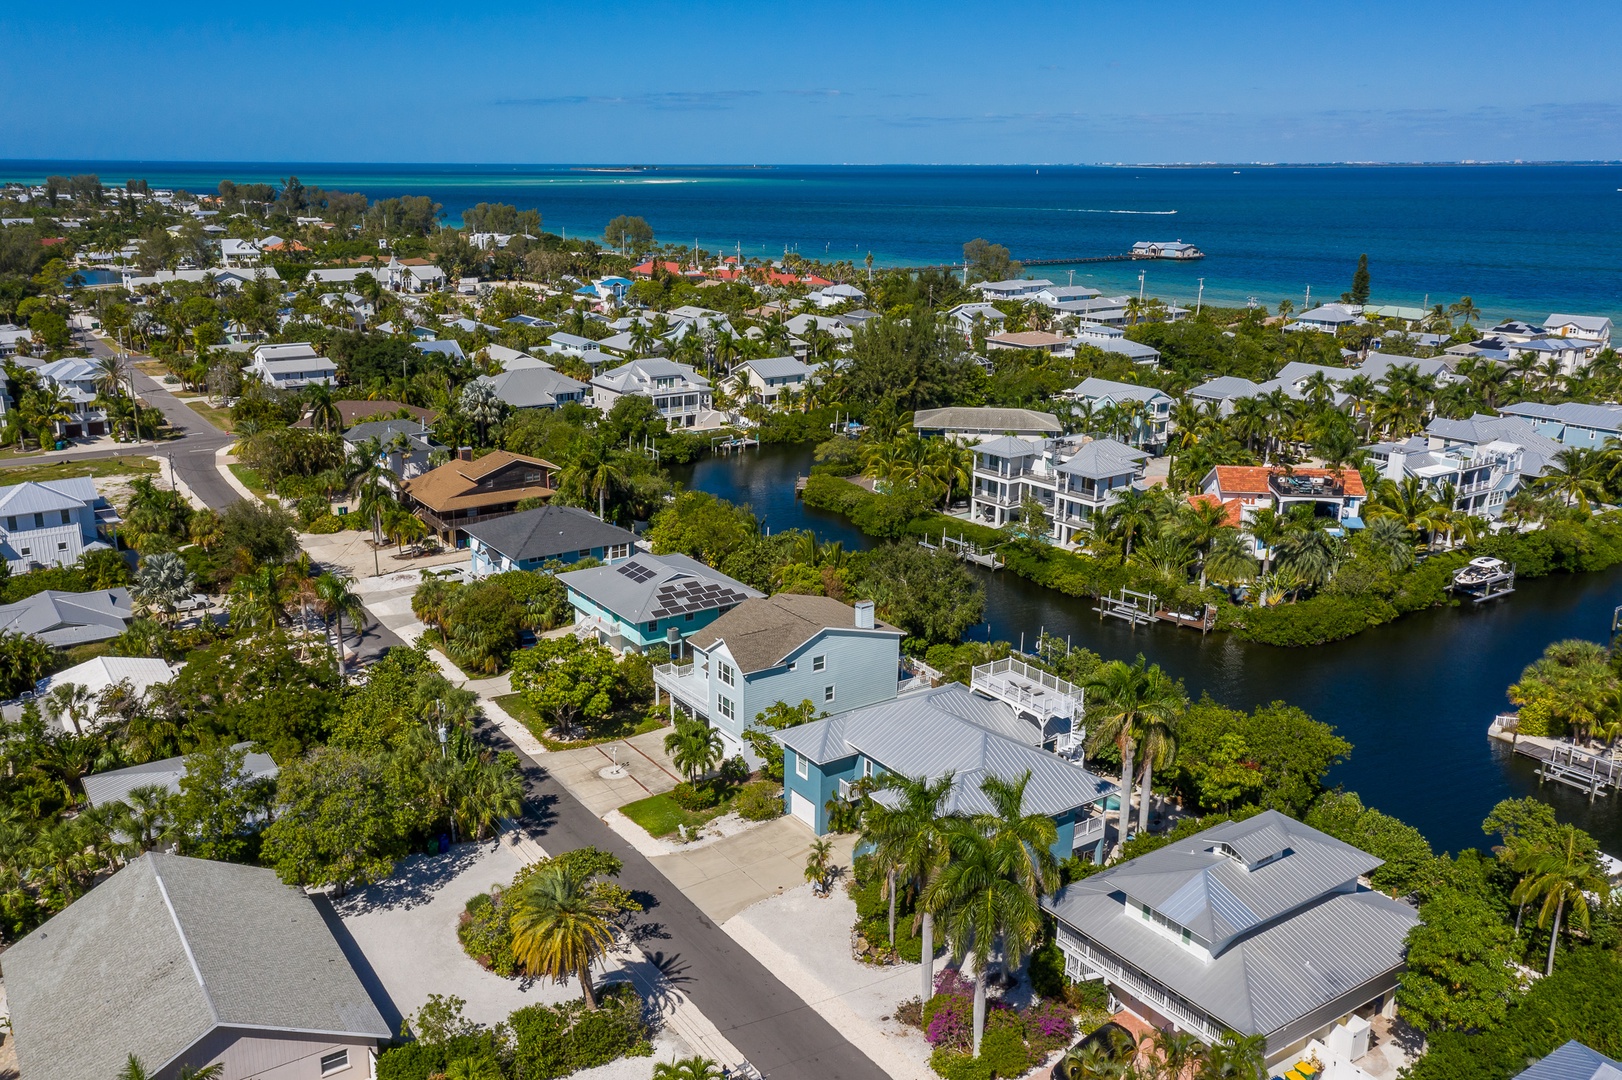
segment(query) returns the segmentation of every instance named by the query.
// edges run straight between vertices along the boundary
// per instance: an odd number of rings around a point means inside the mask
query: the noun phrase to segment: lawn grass
[[[156,474],[160,467],[157,460],[143,456],[130,456],[87,460],[75,462],[60,460],[8,467],[0,470],[0,486],[31,481],[46,481],[77,477],[135,476]]]
[[[247,487],[256,497],[266,502],[275,502],[266,488],[258,471],[240,463],[233,463],[228,466],[231,471],[243,485]]]
[[[658,717],[629,714],[618,724],[589,738],[571,741],[557,739],[549,734],[549,726],[520,693],[499,696],[493,699],[502,709],[525,726],[549,751],[564,751],[578,749],[654,731],[663,726]]]
[[[231,410],[227,408],[221,408],[209,405],[203,397],[193,399],[181,399],[187,407],[204,419],[214,427],[223,432],[232,433],[232,419]]]
[[[718,805],[708,810],[693,812],[682,809],[668,793],[657,794],[620,807],[622,813],[654,837],[659,838],[674,835],[679,826],[686,826],[690,832],[729,812],[737,788],[732,788]]]

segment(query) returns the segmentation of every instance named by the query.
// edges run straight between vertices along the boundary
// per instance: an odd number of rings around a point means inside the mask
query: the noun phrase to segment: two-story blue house
[[[472,571],[474,578],[513,570],[536,571],[549,562],[572,563],[590,557],[608,565],[625,560],[635,551],[636,535],[613,525],[580,508],[550,504],[467,527],[466,531],[472,555]]]
[[[1536,433],[1570,447],[1598,449],[1614,438],[1622,441],[1622,406],[1608,405],[1595,405],[1573,402],[1554,404],[1523,402],[1502,407],[1499,411],[1502,415],[1518,417],[1530,423]]]
[[[1051,815],[1059,832],[1052,852],[1060,860],[1097,845],[1107,831],[1103,804],[1118,788],[1067,757],[1041,749],[1045,733],[1013,706],[955,683],[905,694],[889,701],[782,731],[776,735],[785,750],[785,807],[821,836],[828,831],[828,801],[851,798],[851,786],[860,779],[892,772],[935,780],[949,772],[956,778],[946,811],[970,814],[994,810],[980,786],[988,775],[1015,782],[1027,771],[1032,775],[1025,793],[1027,811]]]
[[[576,624],[592,632],[602,643],[616,649],[641,652],[653,646],[678,642],[715,621],[718,617],[747,600],[763,594],[685,555],[654,555],[638,552],[621,563],[558,574],[576,614]]]
[[[686,640],[691,660],[655,668],[655,685],[670,695],[672,710],[678,703],[719,731],[728,756],[743,755],[753,766],[759,762],[743,736],[757,715],[778,702],[794,705],[811,700],[821,712],[832,715],[896,698],[899,684],[901,630],[875,620],[873,602],[864,600],[853,607],[827,597],[781,594],[743,602]]]

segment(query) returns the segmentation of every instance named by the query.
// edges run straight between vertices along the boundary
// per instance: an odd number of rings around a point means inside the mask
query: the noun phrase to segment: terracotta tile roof
[[[555,492],[548,483],[559,467],[545,460],[498,450],[472,461],[453,461],[422,475],[402,482],[402,490],[436,513],[511,503],[530,497],[548,498]],[[516,462],[541,469],[543,483],[485,489],[480,485],[485,478]]]
[[[1220,503],[1226,511],[1225,525],[1238,527],[1242,522],[1243,502],[1238,499],[1231,499],[1221,502],[1216,495],[1203,493],[1190,496],[1187,501],[1191,504],[1202,505],[1214,505]]]
[[[1285,475],[1287,471],[1283,467],[1219,466],[1214,467],[1219,491],[1225,495],[1250,494],[1265,494],[1269,492],[1268,479],[1270,475]],[[1361,497],[1367,493],[1360,474],[1356,469],[1347,468],[1338,471],[1347,496]],[[1290,475],[1309,478],[1332,477],[1338,475],[1336,470],[1312,468],[1297,468],[1289,471]]]

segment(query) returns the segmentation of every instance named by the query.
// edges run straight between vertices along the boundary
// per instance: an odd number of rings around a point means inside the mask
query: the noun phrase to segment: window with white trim
[[[795,762],[796,775],[800,778],[807,779],[809,774],[808,761],[803,755],[796,754],[796,764]]]
[[[735,708],[733,702],[728,698],[724,696],[718,696],[717,701],[718,710],[721,716],[729,721],[735,719]]]
[[[833,702],[835,699],[835,687],[832,685],[826,685],[824,692],[824,702]]]
[[[826,655],[819,655],[812,658],[813,671],[820,672],[826,669]]]
[[[320,1073],[323,1077],[347,1070],[350,1066],[349,1051],[345,1049],[323,1055],[320,1059]]]
[[[726,685],[731,686],[735,685],[735,674],[733,668],[729,665],[723,662],[717,662],[718,675],[721,682]]]

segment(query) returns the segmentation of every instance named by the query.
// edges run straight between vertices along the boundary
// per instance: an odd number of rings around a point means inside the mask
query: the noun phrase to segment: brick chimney
[[[473,460],[473,448],[470,446],[462,446],[457,449],[457,457],[459,461],[470,462]]]

